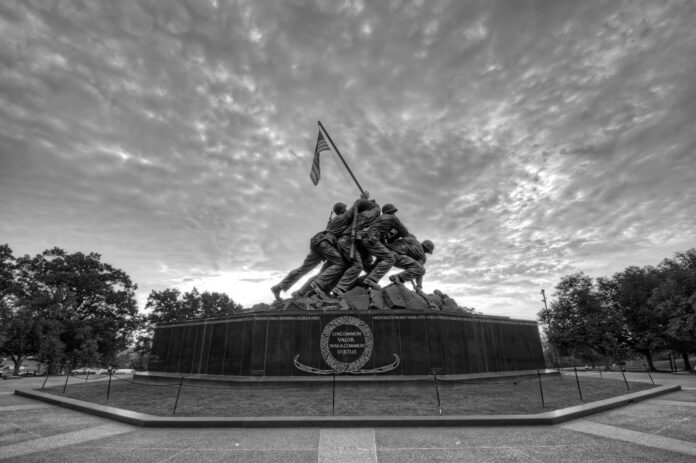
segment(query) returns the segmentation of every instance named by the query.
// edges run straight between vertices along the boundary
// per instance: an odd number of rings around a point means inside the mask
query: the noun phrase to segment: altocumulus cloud
[[[361,183],[380,203],[396,203],[403,221],[419,238],[434,240],[437,249],[429,262],[425,290],[443,289],[460,303],[488,313],[533,319],[540,306],[539,289],[551,290],[562,275],[581,270],[598,277],[628,266],[652,264],[694,245],[696,190],[692,177],[695,169],[696,69],[696,4],[690,1],[650,2],[475,2],[447,1],[324,2],[184,1],[2,1],[0,15],[0,236],[20,255],[58,245],[69,251],[96,251],[139,283],[141,303],[151,290],[171,287],[221,290],[245,305],[271,300],[269,287],[303,259],[310,235],[322,228],[334,201],[352,202],[358,190],[334,156],[323,155],[321,183],[315,188],[308,177],[319,119],[323,121]]]

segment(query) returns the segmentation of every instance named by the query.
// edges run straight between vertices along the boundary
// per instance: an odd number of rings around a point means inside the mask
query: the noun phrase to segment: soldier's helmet
[[[341,202],[337,202],[333,207],[333,212],[338,215],[343,214],[346,210],[347,205]]]
[[[434,249],[434,244],[432,241],[428,240],[424,240],[421,244],[422,248],[423,248],[424,252],[431,254],[433,253]]]
[[[385,214],[392,214],[396,212],[397,212],[398,209],[392,204],[385,204],[382,208],[382,213]]]

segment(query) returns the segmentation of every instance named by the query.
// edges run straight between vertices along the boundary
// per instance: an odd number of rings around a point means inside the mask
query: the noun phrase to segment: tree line
[[[52,373],[74,366],[94,365],[117,366],[117,356],[132,347],[139,364],[143,365],[149,352],[155,324],[202,318],[224,317],[241,311],[242,307],[224,293],[191,291],[183,293],[176,289],[153,290],[148,297],[144,313],[139,313],[135,297],[136,286],[125,272],[102,261],[98,253],[68,253],[57,247],[32,256],[15,257],[8,244],[0,246],[0,355],[7,356],[15,363],[15,374],[26,357],[35,356],[47,365]],[[696,352],[696,248],[663,260],[658,266],[631,266],[612,276],[593,279],[582,272],[562,277],[557,285],[549,307],[538,313],[547,342],[556,353],[594,363],[625,360],[636,355],[643,355],[650,369],[655,370],[653,359],[656,354],[667,351],[681,354],[687,371],[692,369],[688,356]]]
[[[134,345],[136,354],[143,358],[149,352],[154,326],[160,323],[190,319],[224,316],[241,310],[241,306],[233,301],[225,294],[194,290],[182,294],[178,289],[152,290],[148,298],[145,314],[139,313],[135,296],[137,286],[124,271],[102,261],[98,253],[69,253],[57,247],[45,251],[32,257],[28,255],[15,257],[9,245],[4,243],[0,248],[0,355],[9,357],[14,364],[15,375],[19,373],[21,363],[29,356],[35,356],[40,361],[48,365],[48,372],[55,373],[73,367],[88,365],[117,366],[119,355]]]
[[[582,272],[564,276],[556,286],[550,306],[541,310],[538,314],[546,340],[555,353],[562,356],[570,356],[585,362],[598,363],[621,362],[636,356],[644,356],[648,369],[655,371],[654,358],[658,353],[675,352],[683,358],[685,370],[693,371],[689,359],[690,354],[696,353],[696,247],[665,259],[656,266],[630,266],[610,277],[601,277],[594,279]]]

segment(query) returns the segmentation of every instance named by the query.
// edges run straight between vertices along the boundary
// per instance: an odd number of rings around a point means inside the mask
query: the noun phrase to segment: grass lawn
[[[467,415],[534,414],[609,398],[654,387],[646,383],[631,383],[629,392],[624,382],[608,379],[579,377],[583,401],[580,400],[577,383],[574,375],[543,377],[542,384],[545,404],[543,408],[538,378],[496,383],[466,383],[438,382],[440,402],[443,415]],[[199,383],[183,384],[176,409],[176,416],[332,416],[333,389],[332,382],[313,385],[223,384]],[[401,415],[438,415],[437,394],[433,380],[410,383],[351,383],[335,382],[335,415],[374,415],[378,416]],[[136,381],[113,378],[108,405],[124,409],[160,416],[172,416],[180,383],[174,379],[170,383],[150,382],[140,378]],[[108,381],[69,383],[64,396],[99,404],[106,404]],[[45,388],[45,392],[62,395],[63,386]]]

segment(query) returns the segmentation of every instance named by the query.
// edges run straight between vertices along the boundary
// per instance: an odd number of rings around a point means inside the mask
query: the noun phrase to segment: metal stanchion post
[[[106,401],[108,405],[108,403],[110,394],[110,389],[112,377],[112,371],[113,371],[110,367],[109,372],[109,379],[108,384]]]
[[[578,376],[577,373],[577,368],[575,367],[573,367],[574,369],[576,381],[578,389],[579,395],[581,401],[585,401],[584,400],[582,396],[581,389]]]
[[[172,414],[175,414],[178,403],[181,390],[183,382],[184,377],[182,376],[180,380],[180,382],[177,393],[176,399],[173,410]]]
[[[47,369],[46,374],[46,378],[43,383],[41,389],[43,392],[46,383],[48,379],[49,375]]]
[[[64,396],[67,386],[70,375],[70,370],[69,368],[66,372],[66,380],[64,384],[64,387],[62,393]]]
[[[434,382],[438,406],[438,410],[440,415],[442,414],[442,410],[440,398],[439,391],[438,383],[436,374],[437,374],[435,369],[433,369],[432,372],[434,378]]]
[[[542,408],[545,408],[544,396],[543,391],[541,376],[540,372],[538,369],[537,371],[539,383],[540,392],[542,404]]]
[[[630,388],[625,375],[624,373],[624,369],[621,365],[620,370],[627,388],[627,390],[630,390]]]
[[[332,416],[335,416],[335,397],[336,377],[336,371],[334,368],[333,372],[333,376],[332,393]]]

